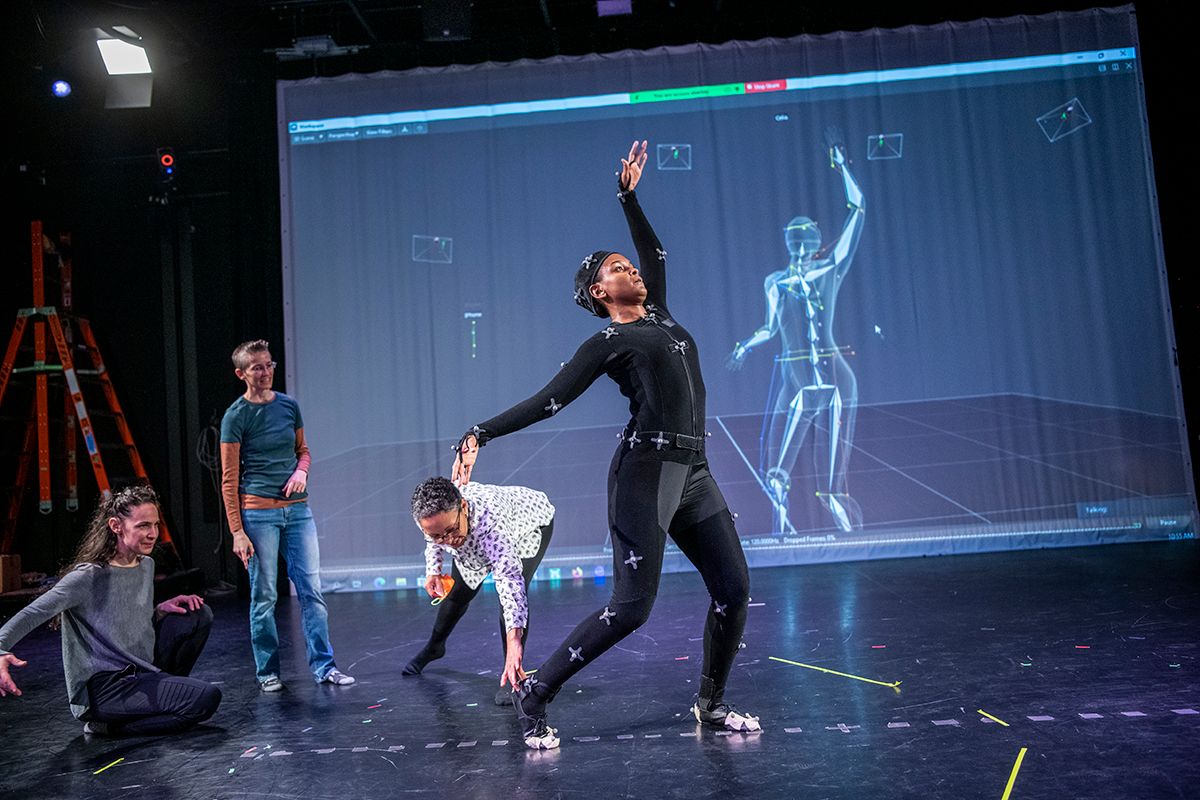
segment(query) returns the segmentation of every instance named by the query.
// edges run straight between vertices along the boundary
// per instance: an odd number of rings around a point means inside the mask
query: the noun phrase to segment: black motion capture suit
[[[724,499],[707,466],[705,454],[705,390],[694,339],[671,315],[666,302],[665,253],[631,191],[618,193],[639,256],[641,278],[647,290],[646,317],[632,323],[613,323],[584,342],[555,378],[537,394],[472,429],[479,445],[552,416],[579,396],[603,373],[612,378],[630,402],[631,418],[613,457],[608,478],[608,518],[614,554],[612,595],[608,605],[588,615],[539,669],[525,711],[542,709],[572,675],[647,621],[658,589],[666,538],[669,534],[701,574],[712,599],[705,626],[701,698],[718,704],[740,643],[746,617],[749,579],[744,554]],[[579,271],[589,286],[599,265],[591,256]],[[595,313],[589,297],[576,291],[577,302]]]

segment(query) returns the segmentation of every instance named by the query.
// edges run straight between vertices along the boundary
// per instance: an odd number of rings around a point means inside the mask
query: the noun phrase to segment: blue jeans
[[[319,554],[317,532],[311,511],[306,501],[272,509],[241,509],[243,528],[255,550],[249,562],[251,597],[249,620],[257,676],[260,681],[280,674],[277,631],[275,615],[278,554],[282,546],[289,577],[293,583],[301,606],[303,631],[306,642],[309,667],[316,680],[321,680],[335,666],[328,628],[328,612],[319,587]]]

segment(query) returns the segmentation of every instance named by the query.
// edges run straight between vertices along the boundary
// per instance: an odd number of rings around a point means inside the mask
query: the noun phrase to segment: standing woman
[[[154,606],[154,561],[149,557],[161,532],[158,498],[148,486],[132,486],[100,501],[72,565],[52,588],[0,627],[0,696],[21,694],[9,670],[27,665],[8,650],[39,625],[61,614],[63,664],[71,712],[85,723],[85,733],[155,735],[179,732],[211,718],[221,701],[221,692],[211,683],[187,677],[205,645],[213,622],[212,612],[197,595],[181,595]]]
[[[575,276],[575,302],[588,312],[612,322],[583,343],[554,379],[535,395],[465,433],[458,445],[453,477],[464,484],[470,477],[480,446],[556,414],[606,373],[630,402],[631,416],[610,466],[608,481],[608,519],[613,549],[613,591],[609,603],[584,619],[540,668],[536,676],[524,678],[514,704],[527,746],[540,750],[558,747],[557,731],[546,723],[546,706],[570,677],[647,621],[657,593],[667,534],[701,573],[712,601],[707,612],[700,690],[691,712],[699,722],[738,731],[760,731],[758,718],[738,712],[723,701],[725,686],[740,643],[748,600],[748,569],[730,512],[708,468],[705,453],[705,391],[694,339],[672,316],[667,305],[665,252],[642,212],[634,192],[646,162],[646,142],[635,142],[621,166],[618,195],[639,257],[640,270],[621,254],[601,249],[586,257]]]
[[[317,684],[352,685],[356,679],[337,670],[329,633],[327,607],[320,590],[318,532],[307,500],[308,471],[311,459],[298,402],[272,388],[276,364],[264,339],[241,343],[231,354],[236,376],[247,389],[226,411],[221,425],[222,496],[233,540],[233,550],[249,572],[251,589],[250,620],[251,641],[259,687],[265,692],[281,692],[279,641],[275,618],[277,567],[281,549],[299,601],[309,668]]]

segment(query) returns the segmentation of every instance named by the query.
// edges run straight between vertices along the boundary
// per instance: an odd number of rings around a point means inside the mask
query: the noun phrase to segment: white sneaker
[[[340,686],[344,686],[353,684],[357,681],[354,677],[344,674],[334,667],[322,678],[317,682],[322,683],[328,683]]]
[[[272,693],[282,691],[285,687],[279,677],[272,675],[260,681],[260,690],[267,693]]]

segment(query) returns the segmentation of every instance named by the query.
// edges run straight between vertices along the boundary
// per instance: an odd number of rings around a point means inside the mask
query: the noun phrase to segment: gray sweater
[[[55,586],[17,614],[0,629],[0,654],[8,653],[26,635],[58,614],[62,614],[62,651],[65,677],[72,713],[79,719],[88,709],[87,680],[99,672],[118,671],[132,665],[140,670],[159,671],[153,664],[155,645],[153,587],[154,561],[145,556],[137,566],[127,568],[93,564],[79,564],[60,579]]]

